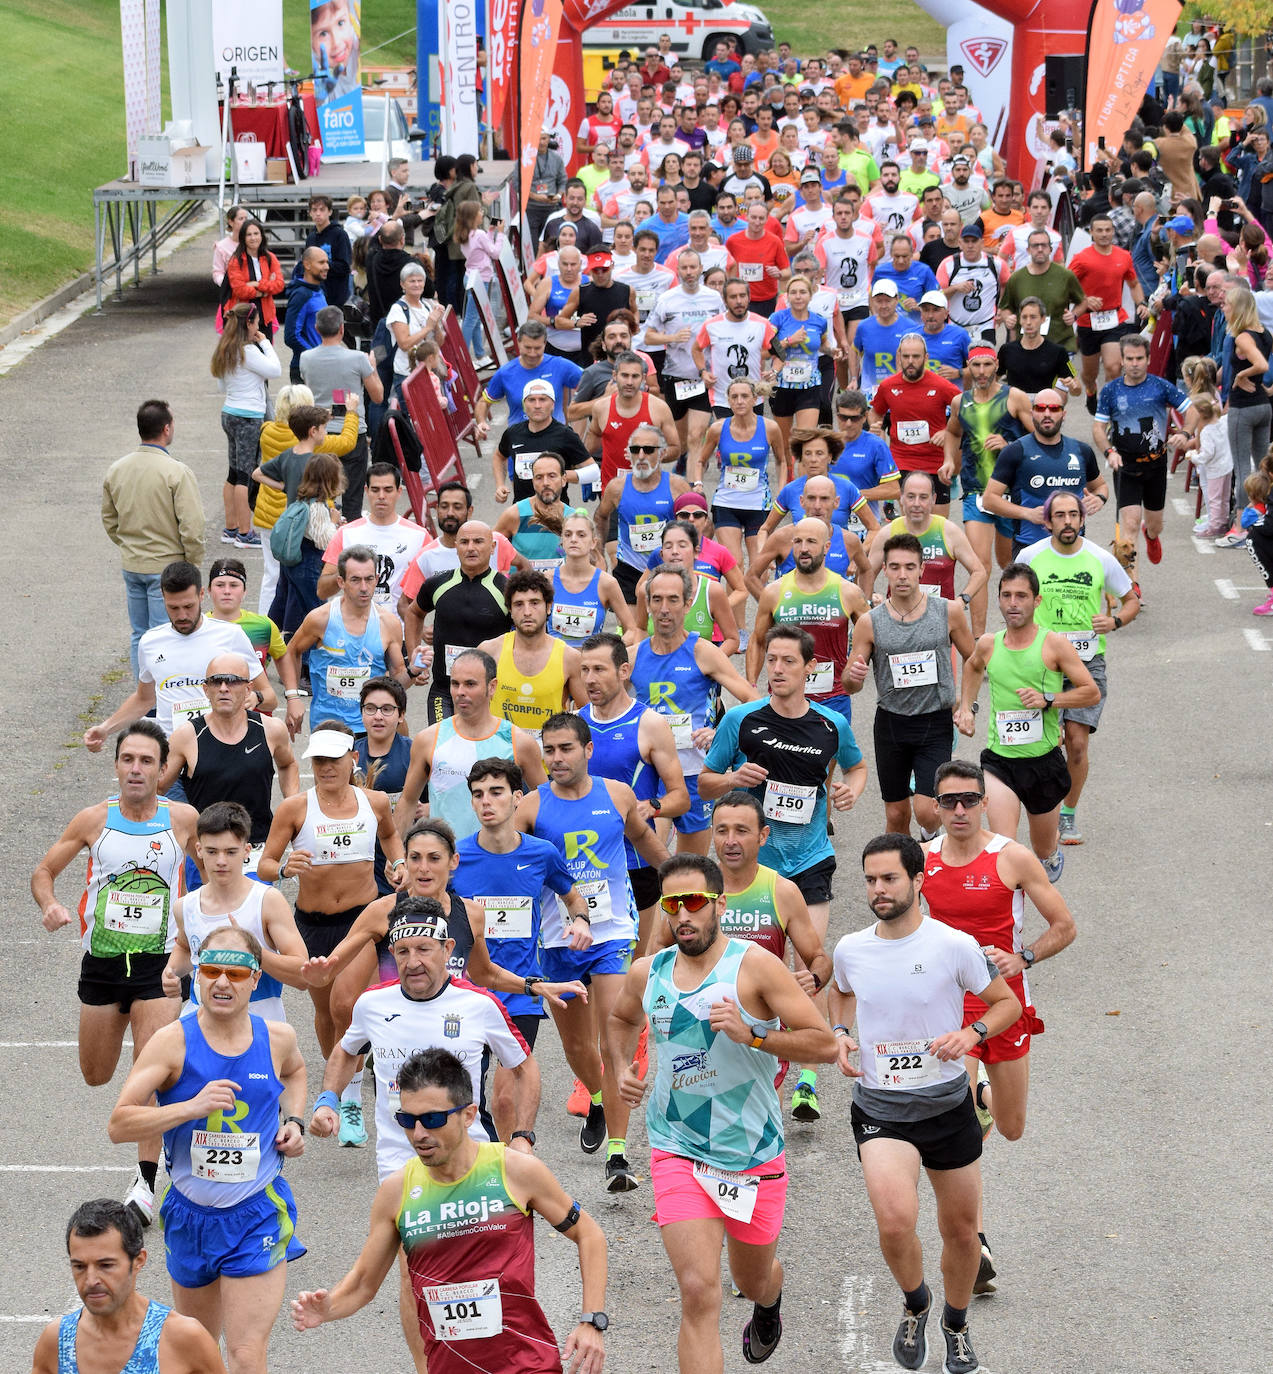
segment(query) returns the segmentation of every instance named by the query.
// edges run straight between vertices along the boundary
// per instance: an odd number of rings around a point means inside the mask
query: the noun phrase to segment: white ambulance
[[[657,0],[657,2],[630,5],[587,27],[583,34],[583,47],[590,48],[628,49],[634,56],[643,55],[647,47],[656,46],[660,34],[669,34],[673,51],[681,57],[705,61],[712,59],[718,41],[734,39],[739,52],[753,54],[775,47],[772,25],[763,12],[753,5],[733,0]]]

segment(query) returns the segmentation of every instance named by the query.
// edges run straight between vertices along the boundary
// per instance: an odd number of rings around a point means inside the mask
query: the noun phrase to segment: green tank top
[[[1098,556],[1082,546],[1075,554],[1061,555],[1045,539],[1030,556],[1030,565],[1039,577],[1042,599],[1035,615],[1036,624],[1070,637],[1084,660],[1105,652],[1105,636],[1092,633],[1092,619],[1103,612],[1105,570]]]
[[[722,932],[728,936],[760,945],[780,959],[784,959],[786,946],[785,924],[777,908],[776,897],[777,871],[764,865],[758,865],[757,875],[746,888],[737,892],[726,892],[727,906],[721,925]]]
[[[1024,708],[1017,694],[1020,688],[1055,694],[1062,690],[1063,676],[1059,671],[1047,668],[1043,662],[1042,649],[1047,631],[1040,626],[1032,643],[1022,650],[1009,650],[1004,644],[1005,630],[995,634],[994,649],[986,670],[990,686],[991,716],[988,732],[988,743],[991,750],[1006,757],[1040,757],[1058,746],[1060,728],[1059,715],[1055,708]]]
[[[687,610],[684,619],[684,628],[689,633],[697,633],[709,643],[713,640],[714,623],[709,606],[710,581],[705,575],[697,574],[697,584],[694,597]],[[654,623],[651,615],[647,620],[647,634],[654,635]]]
[[[674,947],[662,950],[653,957],[643,1001],[657,1051],[657,1070],[646,1118],[648,1140],[654,1148],[735,1172],[751,1169],[776,1158],[784,1149],[781,1108],[773,1081],[777,1061],[769,1053],[738,1044],[709,1026],[711,1006],[727,997],[738,999],[737,976],[748,946],[743,940],[730,939],[724,954],[697,988],[684,991],[675,986],[673,972],[679,951]],[[761,1023],[777,1030],[776,1017]]]

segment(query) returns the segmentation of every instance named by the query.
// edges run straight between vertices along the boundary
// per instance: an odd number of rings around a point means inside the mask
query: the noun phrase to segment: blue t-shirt
[[[862,357],[861,388],[869,400],[873,398],[876,387],[886,378],[897,372],[896,352],[902,338],[911,333],[922,334],[922,323],[914,317],[901,311],[892,325],[883,325],[872,315],[859,323],[854,342]]]
[[[1133,463],[1147,463],[1165,457],[1170,408],[1184,413],[1190,403],[1186,393],[1172,383],[1151,373],[1138,386],[1130,386],[1120,377],[1102,387],[1098,398],[1095,419],[1106,426],[1112,446],[1127,460]]]
[[[520,835],[518,847],[506,854],[496,854],[482,847],[477,833],[461,839],[457,846],[458,864],[451,881],[455,893],[486,905],[486,930],[504,925],[513,931],[525,926],[528,910],[530,935],[486,936],[492,961],[521,977],[542,976],[539,955],[543,909],[542,894],[545,889],[564,897],[574,884],[561,852],[552,844],[531,835]],[[543,1015],[540,1000],[521,993],[495,993],[511,1015]]]
[[[962,370],[967,363],[971,340],[969,332],[960,326],[948,321],[938,333],[932,334],[924,332],[922,336],[927,347],[930,364],[941,364]]]
[[[1091,445],[1064,435],[1057,444],[1042,445],[1034,435],[1027,435],[999,450],[990,479],[1004,483],[1006,497],[1014,504],[1029,508],[1040,508],[1054,491],[1070,491],[1080,497],[1086,485],[1100,476],[1099,465]],[[1016,523],[1015,541],[1026,546],[1049,537],[1047,527],[1019,519]]]
[[[664,222],[657,213],[642,221],[639,227],[641,231],[652,231],[659,237],[659,246],[655,255],[656,262],[662,264],[672,252],[688,243],[688,213],[678,212],[676,219],[670,223]]]
[[[868,490],[888,480],[900,478],[899,471],[888,445],[865,426],[856,440],[846,440],[845,448],[831,467],[832,474],[845,476],[861,490]],[[868,502],[873,515],[879,519],[879,501]]]
[[[775,342],[784,348],[784,364],[778,375],[778,386],[783,387],[790,386],[796,389],[807,389],[820,386],[820,377],[817,367],[818,356],[825,335],[831,326],[827,319],[810,311],[806,320],[798,320],[789,309],[785,308],[774,313],[770,320],[776,331]],[[786,363],[813,364],[808,380],[786,380]],[[787,345],[787,338],[803,328],[806,336],[803,342]]]
[[[771,798],[767,795],[770,782],[797,788],[815,788],[812,815],[796,823],[765,816],[771,835],[760,851],[760,862],[791,878],[834,854],[826,832],[828,772],[836,762],[846,771],[863,759],[850,725],[842,715],[812,701],[805,717],[793,719],[777,715],[767,697],[730,708],[720,721],[704,765],[707,770],[721,774],[751,759],[769,770],[766,782],[751,790],[768,812]]]
[[[486,384],[485,393],[491,400],[506,399],[509,408],[508,427],[523,422],[527,417],[521,404],[525,387],[533,380],[547,380],[553,385],[556,395],[553,414],[558,421],[565,422],[564,397],[565,390],[577,388],[583,370],[567,359],[554,355],[546,354],[534,369],[527,368],[516,357],[499,368]]]
[[[866,504],[858,487],[849,478],[830,472],[829,476],[837,490],[837,505],[832,517],[832,524],[843,528],[849,527],[852,513]],[[799,508],[799,498],[809,477],[802,476],[784,485],[778,494],[777,505],[785,512],[793,512],[793,519],[803,518],[794,514]]]
[[[371,788],[388,794],[394,806],[404,787],[411,756],[411,738],[395,733],[389,752],[376,760],[376,776]],[[395,890],[385,876],[386,857],[377,836],[375,847],[374,874],[380,896],[388,895]],[[358,769],[365,775],[368,769],[369,755],[367,737],[363,736],[355,743],[355,756]]]
[[[873,286],[881,280],[889,280],[894,282],[898,289],[899,297],[909,297],[918,302],[923,293],[939,289],[936,278],[931,268],[917,260],[913,260],[909,268],[904,272],[898,272],[893,266],[891,260],[885,260],[876,267],[872,281]]]

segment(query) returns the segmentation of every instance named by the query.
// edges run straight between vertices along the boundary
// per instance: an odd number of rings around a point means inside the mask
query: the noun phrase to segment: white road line
[[[1263,637],[1258,629],[1254,627],[1246,627],[1242,632],[1250,648],[1255,651],[1268,651],[1273,650],[1273,645]]]
[[[1221,596],[1228,600],[1239,600],[1239,591],[1231,580],[1222,578],[1214,579],[1216,588]]]
[[[72,1040],[53,1040],[49,1041],[19,1042],[0,1041],[0,1049],[33,1048],[78,1048],[78,1041]]]
[[[868,1316],[873,1306],[874,1279],[845,1275],[841,1285],[841,1296],[839,1308],[840,1348],[845,1367],[859,1374],[888,1374],[898,1366],[892,1361],[883,1361],[873,1357],[874,1340],[871,1334],[860,1327],[860,1318]]]
[[[109,1166],[103,1165],[81,1166],[62,1166],[35,1164],[0,1164],[0,1172],[69,1173],[114,1172],[130,1174],[135,1172],[137,1166]]]
[[[1192,503],[1188,499],[1181,497],[1173,497],[1172,502],[1173,506],[1177,514],[1181,516],[1190,516]]]

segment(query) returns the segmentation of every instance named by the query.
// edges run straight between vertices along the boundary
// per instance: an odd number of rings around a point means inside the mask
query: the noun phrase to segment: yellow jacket
[[[263,530],[272,529],[287,504],[286,493],[262,484],[258,492],[253,518],[254,527]],[[297,439],[288,425],[271,420],[263,424],[260,436],[261,464],[269,461],[297,443]],[[358,412],[350,411],[346,414],[341,432],[329,434],[315,451],[340,457],[352,451],[358,440]]]

